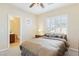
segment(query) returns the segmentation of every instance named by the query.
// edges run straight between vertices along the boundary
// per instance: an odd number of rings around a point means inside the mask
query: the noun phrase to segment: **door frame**
[[[20,41],[19,46],[22,42],[22,35],[21,34],[22,34],[21,30],[21,26],[22,22],[21,24],[21,18],[19,15],[15,15],[9,14],[7,20],[8,18],[8,48],[10,48],[10,17],[17,16],[19,16],[20,17],[20,36],[19,37]]]

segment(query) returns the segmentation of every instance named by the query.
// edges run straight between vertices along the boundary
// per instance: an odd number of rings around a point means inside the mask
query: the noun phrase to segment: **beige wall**
[[[78,45],[79,35],[79,25],[78,27],[79,23],[79,4],[75,4],[68,6],[56,9],[46,13],[38,15],[38,26],[39,24],[38,28],[39,30],[39,28],[43,30],[44,31],[46,31],[45,27],[45,23],[44,22],[46,17],[51,16],[57,16],[67,14],[68,16],[68,41],[70,45],[70,48],[77,49],[78,49]]]
[[[8,23],[9,25],[9,16],[19,16],[20,18],[21,23],[20,21],[21,24],[20,25],[20,30],[21,36],[20,37],[22,41],[24,41],[28,39],[31,39],[33,36],[34,38],[34,36],[36,33],[36,16],[35,15],[24,11],[16,7],[5,3],[6,4],[0,4],[0,50],[2,50],[8,48],[9,39],[8,41],[9,37],[8,38],[10,30],[9,32],[8,28],[9,29]],[[32,21],[31,20],[31,24],[28,24],[27,21],[29,17]]]

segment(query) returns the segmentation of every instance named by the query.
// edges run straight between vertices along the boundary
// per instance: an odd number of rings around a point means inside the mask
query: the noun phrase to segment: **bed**
[[[60,56],[64,55],[64,54],[67,50],[69,46],[67,41],[68,40],[64,38],[60,38],[56,36],[50,37],[49,37],[45,35],[45,36],[39,38],[35,38],[24,41],[20,46],[21,54],[23,56]]]

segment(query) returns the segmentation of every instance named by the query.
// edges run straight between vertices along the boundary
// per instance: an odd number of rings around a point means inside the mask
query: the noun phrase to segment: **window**
[[[62,33],[67,34],[67,25],[68,21],[67,23],[68,19],[68,16],[66,15],[60,15],[62,16],[49,17],[46,18],[46,23],[47,31],[49,32]]]

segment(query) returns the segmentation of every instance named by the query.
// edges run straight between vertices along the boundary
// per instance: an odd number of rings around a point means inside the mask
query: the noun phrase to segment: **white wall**
[[[45,27],[45,23],[44,22],[46,17],[51,16],[57,16],[67,14],[68,16],[68,41],[70,45],[70,48],[77,49],[78,51],[78,47],[79,33],[79,4],[73,4],[73,5],[60,8],[56,9],[46,13],[38,15],[38,26],[39,24],[38,30],[39,28],[42,29],[44,31],[46,31]]]
[[[7,36],[8,32],[8,28],[7,30],[8,26],[8,23],[6,14],[0,7],[0,50],[6,48],[7,48],[8,44],[8,40],[7,42],[8,38],[8,34]],[[2,13],[2,11],[3,11],[3,12]]]
[[[27,39],[32,39],[30,38],[34,37],[34,35],[36,32],[36,20],[35,15],[32,14],[19,9],[15,7],[8,4],[0,4],[0,50],[5,49],[8,47],[8,19],[9,21],[8,15],[11,16],[19,16],[21,20],[21,37],[23,41]],[[32,22],[32,26],[31,24],[29,25],[26,23],[28,18],[31,18]]]

